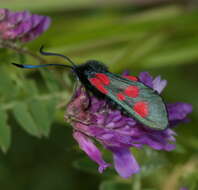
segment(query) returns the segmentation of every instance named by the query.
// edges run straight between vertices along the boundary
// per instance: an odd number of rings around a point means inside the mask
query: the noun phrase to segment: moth
[[[43,67],[54,66],[61,66],[69,68],[74,72],[76,76],[85,88],[88,93],[92,92],[91,93],[95,96],[99,98],[106,99],[111,103],[121,108],[121,111],[126,113],[134,118],[147,127],[152,128],[158,130],[163,130],[167,128],[168,124],[168,120],[166,107],[161,96],[156,91],[139,81],[137,77],[129,75],[125,76],[120,75],[111,73],[105,65],[98,61],[92,60],[80,65],[76,65],[70,58],[61,54],[47,52],[43,51],[43,45],[40,49],[40,53],[43,55],[48,55],[59,56],[64,58],[72,65],[58,64],[30,65],[12,63],[16,66],[25,69],[30,69]]]

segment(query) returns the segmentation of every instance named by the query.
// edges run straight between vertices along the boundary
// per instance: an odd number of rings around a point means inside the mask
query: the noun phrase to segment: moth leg
[[[79,80],[77,79],[76,83],[75,83],[72,91],[72,95],[71,100],[73,100],[77,94],[77,89],[79,85]]]
[[[77,89],[79,85],[79,80],[77,79],[76,83],[75,83],[73,88],[72,93],[71,99],[67,102],[65,106],[68,107],[68,106],[72,100],[76,97],[77,93]]]
[[[57,108],[68,107],[68,106],[73,99],[75,98],[77,91],[77,89],[79,85],[79,81],[77,81],[74,85],[74,86],[72,90],[72,95],[70,100],[68,102],[68,100],[61,103],[57,105]]]
[[[64,116],[64,119],[69,123],[73,121],[73,122],[77,122],[84,125],[89,126],[90,125],[94,125],[97,123],[83,121],[79,119],[75,116],[71,114],[68,114]],[[99,124],[97,124],[99,128],[104,128],[103,125]]]
[[[88,102],[87,107],[83,110],[87,111],[91,106],[91,96],[89,92],[89,91],[86,90],[87,98],[88,98]]]
[[[78,122],[84,125],[89,125],[93,123],[85,122],[83,120],[83,122],[73,115],[69,114],[68,114],[64,116],[65,120],[69,122],[71,121]]]

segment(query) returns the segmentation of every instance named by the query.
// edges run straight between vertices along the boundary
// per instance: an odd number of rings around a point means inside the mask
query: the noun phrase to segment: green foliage
[[[125,190],[129,190],[131,187],[131,185],[126,183],[125,185],[125,183],[117,182],[114,180],[110,181],[103,181],[105,182],[101,183],[100,188],[100,190],[121,190],[119,189]]]
[[[14,115],[16,119],[21,126],[22,127],[29,133],[36,136],[40,136],[40,132],[35,122],[32,117],[32,116],[29,112],[27,104],[23,103],[19,103],[15,105],[13,109]]]
[[[41,86],[38,81],[30,77],[34,73],[27,71],[24,72],[19,69],[14,68],[10,63],[6,66],[2,64],[0,67],[0,73],[1,77],[0,84],[0,97],[2,101],[1,106],[1,121],[0,145],[3,151],[6,152],[10,144],[10,130],[7,117],[8,113],[12,113],[11,116],[11,120],[14,117],[20,127],[21,126],[25,131],[31,135],[39,137],[48,137],[50,132],[50,128],[54,120],[54,115],[55,117],[57,103],[63,99],[65,100],[67,99],[64,95],[64,88],[61,89],[59,84],[50,71],[40,71],[41,75],[39,75],[39,71],[35,74],[40,76],[40,82],[42,82]],[[22,63],[27,61],[24,55],[19,57],[18,61]],[[14,73],[12,70],[16,69]]]
[[[140,71],[148,70],[154,75],[160,75],[168,80],[169,84],[163,95],[164,99],[168,102],[185,101],[193,104],[194,110],[191,123],[179,126],[176,130],[178,135],[177,140],[178,148],[173,152],[163,153],[148,149],[140,150],[132,150],[141,167],[141,173],[129,179],[121,179],[113,169],[107,169],[103,175],[97,173],[97,165],[82,154],[76,154],[76,149],[72,149],[74,145],[70,128],[63,128],[65,106],[71,96],[74,81],[66,70],[56,69],[22,70],[14,67],[9,63],[14,62],[26,64],[40,64],[36,59],[28,55],[20,54],[8,49],[0,49],[0,133],[0,148],[5,154],[0,154],[0,189],[31,189],[37,190],[44,189],[86,189],[115,190],[120,189],[125,190],[176,190],[183,186],[187,187],[191,190],[197,190],[197,173],[198,121],[197,117],[198,111],[197,69],[198,55],[198,27],[197,23],[198,15],[197,9],[191,10],[179,5],[170,5],[144,8],[133,4],[116,4],[112,7],[107,5],[102,1],[96,5],[93,1],[87,0],[79,1],[47,0],[30,3],[24,0],[17,0],[12,2],[6,1],[2,2],[0,6],[19,10],[26,9],[51,16],[53,22],[51,28],[44,34],[34,41],[23,46],[36,54],[41,44],[45,45],[48,51],[62,53],[69,56],[78,64],[90,59],[102,60],[113,72],[121,72],[127,69],[131,70],[136,74]],[[49,63],[66,63],[61,58],[53,57],[45,57]],[[14,186],[10,183],[10,179],[14,180]],[[105,158],[108,153],[104,152]]]
[[[3,152],[6,152],[8,149],[10,145],[11,137],[11,133],[10,128],[7,123],[7,115],[5,111],[0,109],[0,132],[1,136],[0,141],[0,146]]]

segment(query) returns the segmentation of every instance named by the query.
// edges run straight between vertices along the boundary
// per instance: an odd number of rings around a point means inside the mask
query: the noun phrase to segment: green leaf
[[[38,90],[39,91],[37,87],[36,82],[32,80],[28,80],[24,81],[23,85],[25,88],[27,92],[25,93],[28,93],[28,96],[32,96],[37,95],[39,94]]]
[[[131,184],[119,182],[114,180],[115,181],[108,180],[110,181],[103,181],[100,186],[99,189],[100,190],[127,190],[131,189]]]
[[[47,109],[48,118],[48,122],[51,124],[53,121],[55,116],[57,101],[58,103],[58,98],[53,97],[55,98],[48,100],[43,100],[43,102],[45,105]]]
[[[31,112],[36,124],[39,129],[39,130],[44,136],[48,136],[50,131],[51,122],[53,121],[54,112],[55,108],[55,104],[53,100],[38,100],[34,99],[29,102],[29,108]]]
[[[9,72],[8,72],[2,67],[0,67],[0,74],[1,78],[0,83],[0,96],[4,95],[3,96],[7,99],[7,98],[15,96],[16,85],[14,85],[14,84],[9,76]],[[5,95],[7,96],[4,96]]]
[[[6,152],[8,149],[10,145],[11,141],[11,133],[10,128],[7,124],[7,115],[5,111],[0,109],[0,146],[3,152]]]
[[[51,73],[53,72],[49,70],[50,69],[44,70],[40,69],[40,72],[43,78],[44,79],[48,89],[51,91],[49,92],[55,92],[59,90],[60,89],[57,81],[55,77],[55,73]]]
[[[40,137],[39,136],[41,135],[39,130],[30,112],[29,112],[27,104],[23,103],[18,103],[14,106],[13,111],[14,115],[17,121],[24,130],[30,134],[34,136]]]
[[[26,56],[23,54],[18,54],[20,64],[25,64],[26,62]]]

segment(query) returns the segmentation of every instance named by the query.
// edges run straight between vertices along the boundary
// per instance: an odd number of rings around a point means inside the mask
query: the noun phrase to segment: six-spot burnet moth
[[[69,61],[71,65],[59,64],[31,65],[27,65],[12,63],[18,67],[28,69],[43,67],[54,66],[63,66],[72,69],[76,76],[84,86],[88,93],[93,93],[93,95],[99,98],[104,98],[117,105],[123,112],[127,112],[131,116],[132,116],[141,123],[151,128],[161,130],[165,129],[168,125],[168,121],[166,108],[164,103],[160,95],[155,91],[149,87],[140,82],[135,76],[123,76],[109,72],[107,67],[101,63],[97,61],[88,61],[85,63],[80,65],[76,65],[70,58],[61,54],[46,52],[43,51],[43,47],[41,47],[40,52],[43,55],[50,55],[59,56],[64,58]]]

